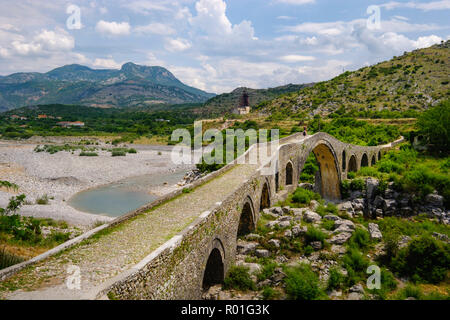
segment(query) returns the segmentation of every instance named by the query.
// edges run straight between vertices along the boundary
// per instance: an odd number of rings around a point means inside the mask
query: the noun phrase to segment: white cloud
[[[171,35],[176,33],[175,28],[174,30],[171,26],[161,23],[152,23],[147,25],[134,28],[134,31],[138,33],[145,34],[166,35]]]
[[[175,52],[179,52],[184,51],[192,47],[192,45],[188,40],[180,38],[175,38],[177,39],[168,39],[167,38],[165,47],[168,51]]]
[[[276,0],[276,2],[281,3],[295,5],[299,5],[312,4],[316,2],[315,0]]]
[[[121,65],[121,64],[115,61],[114,59],[110,58],[104,59],[98,58],[94,60],[94,61],[92,64],[93,66],[98,68],[113,69],[120,69]]]
[[[450,0],[444,0],[440,1],[434,1],[425,3],[413,2],[401,2],[393,1],[380,5],[388,10],[390,10],[400,8],[407,8],[423,10],[423,11],[442,10],[450,9]]]
[[[128,22],[109,22],[102,20],[101,20],[97,23],[96,27],[96,31],[100,33],[105,34],[116,36],[121,35],[126,35],[130,34],[130,26]]]
[[[316,58],[312,56],[293,55],[284,55],[286,56],[281,56],[280,59],[281,60],[288,63],[294,63],[301,62],[312,61],[316,60]]]

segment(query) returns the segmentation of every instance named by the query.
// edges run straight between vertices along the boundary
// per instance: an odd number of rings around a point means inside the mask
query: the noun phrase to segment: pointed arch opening
[[[357,165],[356,156],[354,155],[353,154],[350,158],[348,166],[348,172],[356,172],[357,170]]]
[[[250,199],[248,199],[244,204],[240,218],[237,237],[241,237],[254,231],[255,229],[255,222],[253,209],[252,204]]]
[[[361,160],[361,167],[368,167],[369,165],[368,158],[367,154],[364,154]]]
[[[346,169],[346,164],[347,160],[346,151],[344,150],[342,154],[342,170],[345,171]]]
[[[291,162],[288,162],[286,166],[286,179],[285,181],[287,186],[293,184],[293,166]]]
[[[269,208],[270,206],[270,192],[268,182],[265,182],[262,190],[260,204],[260,212],[264,209]]]
[[[376,163],[376,159],[375,155],[372,157],[371,166],[374,166]]]
[[[212,286],[223,283],[224,279],[224,264],[222,256],[220,251],[218,248],[214,248],[211,252],[209,256],[207,261],[203,279],[203,283],[202,285],[204,290],[208,289]]]

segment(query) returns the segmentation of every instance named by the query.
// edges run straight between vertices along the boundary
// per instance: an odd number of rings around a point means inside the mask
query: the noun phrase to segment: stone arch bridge
[[[297,188],[300,175],[309,155],[313,153],[318,161],[320,170],[316,176],[316,188],[325,199],[336,200],[340,198],[340,182],[352,171],[358,171],[361,167],[374,165],[391,148],[400,143],[402,139],[384,146],[364,147],[344,143],[325,133],[319,133],[307,137],[297,134],[280,140],[278,146],[268,153],[268,157],[256,164],[240,164],[236,161],[194,183],[187,192],[176,191],[140,209],[79,237],[27,262],[0,271],[0,298],[9,299],[100,299],[104,298],[131,299],[200,299],[204,288],[223,281],[226,273],[235,260],[237,237],[252,231],[256,226],[261,210],[285,198]],[[260,145],[254,145],[242,157],[248,157],[259,149]]]

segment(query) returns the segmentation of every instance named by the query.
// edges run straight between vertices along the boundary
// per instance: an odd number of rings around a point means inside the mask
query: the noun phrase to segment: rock
[[[321,250],[322,248],[322,242],[318,241],[314,241],[316,242],[311,242],[310,245],[313,249],[317,251],[317,250]]]
[[[376,218],[378,217],[382,217],[383,215],[383,213],[382,209],[376,209],[374,213],[374,217]]]
[[[274,227],[278,225],[278,221],[271,221],[269,222],[264,226],[266,227],[270,229],[276,228]]]
[[[382,205],[384,200],[381,196],[376,196],[373,202],[374,209],[375,208],[381,208]]]
[[[434,232],[432,236],[437,239],[445,242],[449,242],[450,240],[450,239],[447,235],[435,232]]]
[[[280,249],[280,240],[274,239],[272,239],[268,241],[268,244],[278,249],[279,247]]]
[[[262,281],[257,284],[257,288],[260,289],[265,288],[263,287],[268,287],[273,285],[271,280],[269,279],[265,279],[267,280]]]
[[[284,206],[283,208],[282,206],[282,211],[284,215],[286,215],[290,214],[290,210],[291,210],[289,206]]]
[[[303,214],[306,210],[305,208],[292,208],[291,211],[294,216],[302,216]]]
[[[343,211],[349,213],[347,214],[353,215],[354,211],[352,203],[353,202],[347,201],[346,202],[340,203],[337,207],[339,211]]]
[[[359,211],[363,211],[364,209],[364,200],[362,199],[355,199],[352,203],[353,207],[355,212]]]
[[[248,241],[257,241],[261,239],[263,237],[257,234],[249,234],[245,236],[245,239]]]
[[[364,194],[360,191],[354,191],[350,193],[350,199],[353,200],[360,198],[363,198]]]
[[[292,229],[292,235],[295,237],[297,237],[301,235],[306,233],[307,232],[307,228],[305,227],[298,226],[294,226]]]
[[[396,204],[396,200],[390,199],[384,199],[382,206],[384,214],[385,215],[391,215],[394,213],[395,213],[397,202]]]
[[[222,290],[222,285],[217,285],[210,287],[204,294],[203,292],[202,299],[205,300],[219,300],[219,295]]]
[[[318,201],[314,200],[313,199],[310,203],[309,207],[312,211],[316,211],[317,209],[320,205],[320,203]]]
[[[333,244],[337,244],[339,245],[343,244],[349,240],[352,235],[351,233],[346,232],[342,232],[332,237],[329,241],[329,243]]]
[[[373,223],[369,223],[368,225],[368,229],[371,239],[381,240],[382,238],[382,234],[379,229],[379,227],[377,224]]]
[[[354,292],[364,294],[365,292],[363,286],[361,284],[357,284],[353,286],[349,289],[350,292]]]
[[[273,283],[277,284],[281,282],[286,276],[286,275],[282,270],[281,268],[276,268],[273,275],[272,275],[270,279]]]
[[[379,185],[379,180],[372,178],[368,178],[366,181],[366,188],[367,192],[366,195],[368,200],[370,201],[374,199],[375,197],[375,195]]]
[[[343,232],[352,233],[354,232],[355,228],[355,226],[353,222],[349,220],[341,219],[336,221],[335,222],[335,228],[336,228],[333,232],[334,234]]]
[[[270,256],[270,252],[268,250],[264,249],[257,249],[255,253],[257,257],[261,258],[265,258]]]
[[[307,190],[314,191],[314,185],[309,183],[301,183],[300,182],[299,187]]]
[[[293,234],[294,233],[290,230],[286,230],[284,233],[284,237],[286,238],[290,238],[288,239],[292,238]]]
[[[411,241],[411,237],[407,236],[402,236],[399,241],[398,243],[399,249],[401,249],[407,246],[408,246],[409,242]]]
[[[313,211],[307,210],[304,214],[303,216],[303,220],[310,223],[319,222],[321,221],[321,216]]]
[[[275,259],[276,262],[280,264],[286,263],[289,260],[283,255],[279,256],[278,255]]]
[[[271,209],[266,208],[264,209],[263,210],[263,214],[268,215],[272,213],[270,210]]]
[[[329,220],[336,221],[341,220],[341,218],[335,215],[327,215],[323,217],[324,219]]]
[[[239,254],[243,254],[246,255],[251,253],[254,252],[259,244],[256,242],[247,242],[240,240],[238,240],[237,243],[237,251]]]
[[[262,266],[259,264],[255,263],[237,262],[237,265],[245,267],[249,269],[250,274],[255,274],[259,273],[262,269]]]
[[[347,249],[343,246],[339,245],[332,245],[330,250],[331,250],[332,253],[339,254],[341,255],[346,253]]]
[[[431,205],[437,207],[442,207],[444,202],[444,198],[435,191],[434,193],[430,194],[428,194],[425,198],[426,202]]]
[[[280,218],[279,221],[292,221],[293,219],[293,217],[291,216],[284,216]]]
[[[290,227],[291,224],[290,221],[280,221],[282,222],[278,222],[278,226],[283,229],[284,228]]]
[[[282,216],[283,215],[283,211],[281,207],[273,207],[272,209],[271,207],[271,212],[279,216]]]
[[[362,294],[354,292],[353,292],[348,295],[347,300],[361,300],[365,297]]]
[[[333,300],[333,299],[342,297],[342,291],[332,291],[332,292],[328,294],[329,298]]]

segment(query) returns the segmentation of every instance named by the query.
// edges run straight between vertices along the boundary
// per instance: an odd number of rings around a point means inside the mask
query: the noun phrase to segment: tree
[[[449,130],[450,118],[450,99],[442,102],[438,105],[424,112],[419,118],[417,124],[420,134],[428,138],[430,145],[430,150],[445,155],[449,153],[450,147],[450,134]]]

